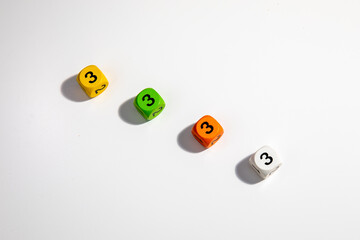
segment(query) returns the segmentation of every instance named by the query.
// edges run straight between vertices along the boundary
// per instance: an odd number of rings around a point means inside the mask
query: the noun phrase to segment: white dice
[[[258,175],[264,179],[268,177],[280,167],[282,163],[280,161],[277,154],[276,153],[272,148],[268,146],[264,146],[257,151],[250,157],[249,162],[252,167],[258,174]]]

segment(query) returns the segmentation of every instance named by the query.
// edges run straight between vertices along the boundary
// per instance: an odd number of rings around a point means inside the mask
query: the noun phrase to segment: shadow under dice
[[[151,120],[156,117],[162,112],[165,107],[165,103],[161,96],[153,89],[151,88],[147,88],[143,90],[136,96],[136,97],[134,101],[134,105],[136,108],[140,113],[146,120]]]
[[[203,117],[197,122],[196,122],[192,129],[192,133],[195,139],[206,148],[209,148],[215,144],[220,138],[223,135],[224,131],[221,125],[212,117],[208,115],[207,115]]]
[[[277,154],[276,153],[272,148],[268,146],[264,146],[257,151],[250,157],[249,162],[252,167],[256,172],[259,176],[265,179],[268,177],[280,167],[282,163],[280,161]]]
[[[77,77],[77,81],[82,88],[89,97],[91,98],[95,97],[99,95],[106,89],[108,85],[108,81],[105,76],[98,67],[94,65],[90,65],[81,70]]]

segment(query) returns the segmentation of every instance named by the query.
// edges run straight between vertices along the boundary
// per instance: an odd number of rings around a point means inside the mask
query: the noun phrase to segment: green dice
[[[147,88],[143,90],[135,97],[134,104],[136,108],[146,120],[151,120],[157,116],[162,112],[165,107],[165,103],[161,96],[153,89],[151,88]]]

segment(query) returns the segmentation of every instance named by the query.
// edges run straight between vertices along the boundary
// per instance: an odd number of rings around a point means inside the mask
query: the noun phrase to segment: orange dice
[[[212,117],[208,115],[207,115],[203,117],[197,122],[196,122],[192,129],[192,133],[195,139],[197,139],[204,147],[208,148],[215,144],[220,138],[223,135],[224,131],[221,125]]]

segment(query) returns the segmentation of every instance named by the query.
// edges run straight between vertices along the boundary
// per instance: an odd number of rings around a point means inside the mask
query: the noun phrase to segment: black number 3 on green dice
[[[148,106],[152,106],[155,102],[155,99],[150,97],[150,96],[151,95],[147,94],[143,96],[142,99],[144,101],[151,101],[151,103],[147,103],[146,105]]]

